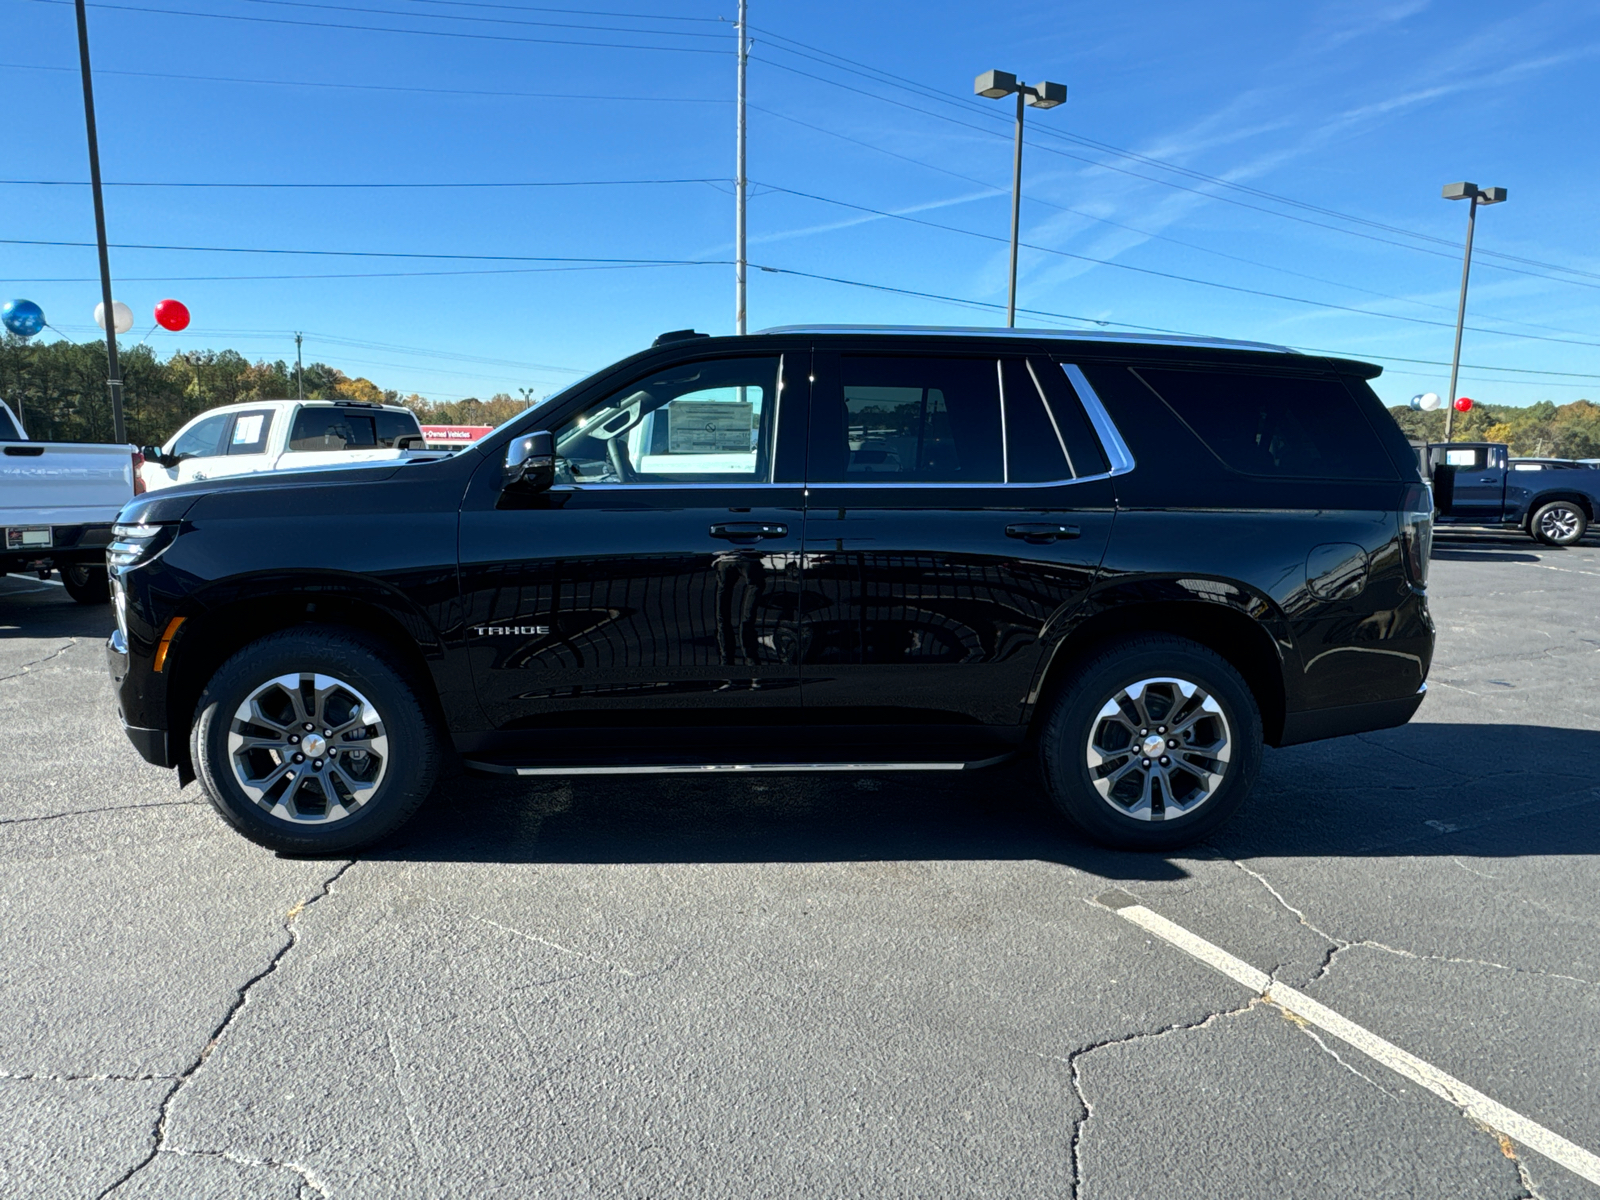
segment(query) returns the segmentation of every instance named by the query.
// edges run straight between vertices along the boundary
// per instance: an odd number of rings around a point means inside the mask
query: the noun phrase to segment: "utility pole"
[[[298,398],[302,401],[305,397],[303,376],[302,345],[302,335],[298,330],[295,334],[297,366],[296,372],[298,392]]]
[[[1475,183],[1462,182],[1445,186],[1442,192],[1443,198],[1454,200],[1466,198],[1470,201],[1454,347],[1446,409],[1444,441],[1448,443],[1452,440],[1459,362],[1473,242],[1476,209],[1479,205],[1503,202],[1508,196],[1505,188],[1479,189]]]
[[[747,289],[746,278],[746,205],[747,201],[746,152],[746,83],[748,52],[746,17],[747,0],[739,0],[737,32],[738,37],[737,54],[736,175],[736,226],[735,237],[736,297],[736,334],[746,334]]]
[[[115,442],[127,442],[123,410],[122,383],[117,349],[114,313],[91,75],[85,0],[76,0],[76,14],[91,182],[96,228],[108,364],[107,384],[111,402]]]

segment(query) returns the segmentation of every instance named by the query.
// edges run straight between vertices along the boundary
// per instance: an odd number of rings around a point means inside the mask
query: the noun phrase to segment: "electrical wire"
[[[102,187],[194,189],[369,189],[499,189],[632,186],[723,183],[723,178],[667,178],[665,179],[548,181],[360,182],[301,182],[103,181]],[[0,186],[91,186],[88,180],[28,180],[0,179]]]
[[[616,93],[530,92],[500,90],[427,88],[320,81],[264,79],[118,70],[95,67],[94,76],[118,76],[196,82],[215,82],[300,89],[315,88],[403,93],[429,95],[591,101],[604,100],[634,103],[647,102],[710,104],[726,105],[734,103],[732,99],[628,95]],[[30,70],[54,71],[78,75],[81,68],[32,64],[0,63],[0,68]]]

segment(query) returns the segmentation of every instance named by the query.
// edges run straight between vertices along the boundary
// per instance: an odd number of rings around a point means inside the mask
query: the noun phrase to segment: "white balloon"
[[[125,303],[118,301],[113,301],[112,308],[116,333],[121,334],[129,332],[134,326],[134,316],[132,311]],[[96,305],[94,315],[96,324],[103,330],[105,329],[104,306],[103,302]]]
[[[1428,392],[1421,395],[1418,400],[1420,407],[1423,411],[1434,411],[1440,408],[1442,401],[1438,394],[1432,392]]]

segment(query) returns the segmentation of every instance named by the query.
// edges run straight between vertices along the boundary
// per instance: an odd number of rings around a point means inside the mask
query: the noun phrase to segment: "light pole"
[[[95,216],[108,363],[108,389],[111,401],[115,442],[126,442],[126,435],[122,399],[122,381],[117,350],[114,308],[110,273],[90,63],[85,0],[78,0],[75,5],[92,191]]]
[[[302,400],[305,398],[304,390],[302,348],[302,335],[299,331],[295,335],[297,364],[296,368],[297,388],[298,398]]]
[[[1448,443],[1452,438],[1458,371],[1474,233],[1476,208],[1481,204],[1495,204],[1507,200],[1507,189],[1499,187],[1480,189],[1472,182],[1460,182],[1444,186],[1442,196],[1450,200],[1469,199],[1469,214],[1463,264],[1454,347],[1446,411],[1446,424],[1444,440]]]
[[[747,202],[746,151],[746,83],[748,52],[746,16],[746,0],[739,0],[738,12],[736,146],[736,228],[735,232],[736,300],[736,333],[742,336],[746,331],[746,206]]]
[[[992,69],[976,77],[974,88],[977,95],[997,99],[1016,93],[1016,112],[1013,176],[1013,193],[1007,319],[1007,328],[1015,326],[1016,290],[1020,211],[1021,170],[1025,105],[1046,109],[1063,104],[1067,96],[1067,85],[1048,82],[1032,85],[1019,81],[1014,74]]]

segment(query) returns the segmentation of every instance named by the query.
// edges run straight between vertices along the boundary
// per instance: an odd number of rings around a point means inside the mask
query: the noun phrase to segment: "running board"
[[[919,771],[957,771],[983,768],[1005,761],[1010,755],[969,762],[760,763],[750,764],[675,764],[592,766],[520,766],[465,759],[464,763],[470,769],[486,773],[526,777],[691,774],[784,773]]]

